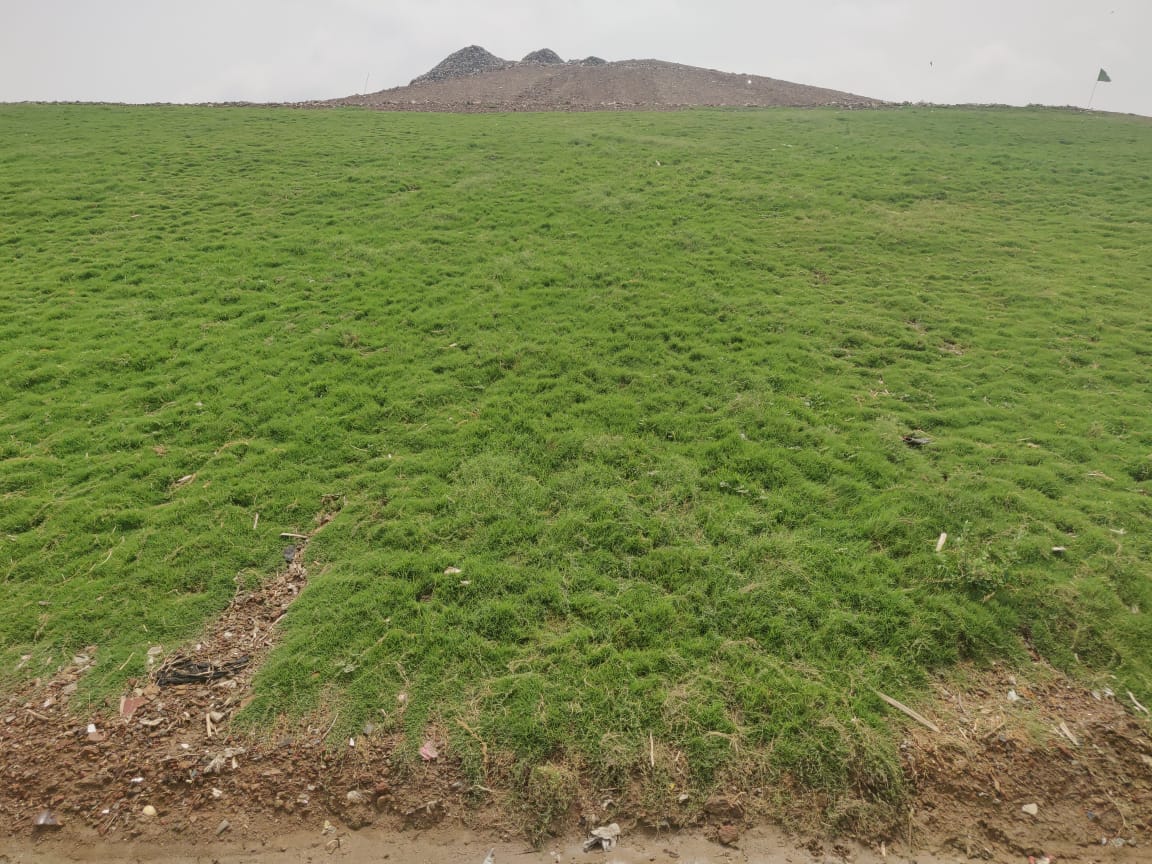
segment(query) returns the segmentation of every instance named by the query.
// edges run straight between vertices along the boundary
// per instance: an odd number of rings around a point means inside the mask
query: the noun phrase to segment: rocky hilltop
[[[722,106],[749,107],[812,107],[869,108],[885,104],[868,97],[755,75],[736,74],[650,59],[609,62],[596,56],[566,61],[548,47],[531,52],[520,61],[504,60],[476,44],[452,53],[428,72],[414,79],[409,85],[330,101],[327,105],[354,105],[382,110],[476,112],[618,110],[666,110],[691,107]]]

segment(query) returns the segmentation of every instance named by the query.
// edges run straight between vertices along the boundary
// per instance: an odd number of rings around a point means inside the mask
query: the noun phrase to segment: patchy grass
[[[283,531],[306,531],[328,495],[345,507],[309,547],[311,583],[284,623],[284,642],[259,677],[253,721],[336,703],[341,732],[371,721],[407,731],[411,757],[427,728],[445,730],[450,750],[479,772],[483,745],[526,766],[566,763],[603,779],[644,771],[679,785],[705,784],[754,764],[809,785],[897,794],[897,764],[875,687],[914,704],[927,676],[962,659],[1025,658],[1027,647],[1066,670],[1114,674],[1145,701],[1152,698],[1148,285],[1152,283],[1152,128],[1147,121],[1046,111],[726,112],[626,115],[450,116],[260,110],[0,106],[0,336],[0,663],[8,683],[51,670],[84,645],[100,646],[86,691],[96,699],[143,672],[147,646],[187,640],[235,591],[279,566]],[[548,768],[527,792],[568,801],[568,773]],[[901,442],[914,429],[933,439],[921,450]]]

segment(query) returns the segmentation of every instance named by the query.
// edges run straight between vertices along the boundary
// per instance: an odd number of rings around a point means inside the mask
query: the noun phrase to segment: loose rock
[[[62,827],[62,824],[51,810],[42,810],[35,818],[33,824],[35,830],[41,832],[46,831],[57,830]]]
[[[718,839],[720,843],[726,846],[734,847],[737,845],[740,835],[740,830],[737,826],[730,824],[726,824],[721,826],[718,832]]]
[[[612,823],[592,830],[590,838],[583,845],[583,850],[587,852],[595,849],[601,849],[605,851],[611,851],[617,844],[621,829],[617,823]]]

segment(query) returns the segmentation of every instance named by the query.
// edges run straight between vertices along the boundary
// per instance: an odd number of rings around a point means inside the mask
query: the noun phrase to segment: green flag
[[[1112,79],[1110,77],[1106,71],[1102,68],[1101,68],[1098,75],[1097,82],[1103,82],[1110,83]]]

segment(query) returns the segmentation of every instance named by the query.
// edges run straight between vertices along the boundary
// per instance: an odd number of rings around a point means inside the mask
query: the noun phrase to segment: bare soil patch
[[[1152,741],[1148,719],[1126,693],[1114,694],[1106,686],[1090,691],[1038,664],[1030,681],[999,669],[979,676],[962,689],[940,685],[934,718],[941,733],[913,727],[904,746],[906,772],[916,790],[907,830],[931,848],[982,860],[1024,860],[1030,855],[1064,861],[1152,860]]]

